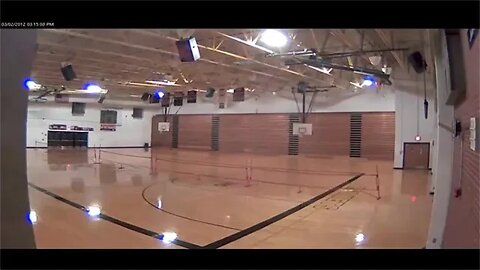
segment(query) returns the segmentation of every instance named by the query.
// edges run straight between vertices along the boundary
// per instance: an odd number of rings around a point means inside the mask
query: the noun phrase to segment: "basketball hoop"
[[[310,123],[293,123],[293,127],[292,125],[293,131],[293,135],[296,135],[300,137],[312,135],[312,124]]]
[[[307,132],[307,128],[303,127],[299,127],[298,130],[298,134],[299,138],[302,138]]]

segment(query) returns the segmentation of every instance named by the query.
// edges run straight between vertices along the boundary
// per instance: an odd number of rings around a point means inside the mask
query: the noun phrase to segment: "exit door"
[[[430,143],[404,143],[404,152],[403,169],[428,169],[429,167],[430,147]]]

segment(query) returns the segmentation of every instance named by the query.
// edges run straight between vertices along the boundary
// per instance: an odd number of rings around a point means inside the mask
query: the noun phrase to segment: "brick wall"
[[[478,36],[473,48],[469,48],[465,31],[462,31],[462,40],[464,53],[466,88],[466,96],[462,103],[455,107],[454,115],[456,119],[462,121],[462,129],[465,131],[462,139],[455,140],[454,151],[453,178],[452,189],[443,243],[443,248],[480,248],[479,236],[480,228],[480,218],[479,213],[480,203],[479,199],[480,183],[479,169],[480,157],[479,148],[476,152],[469,149],[469,134],[468,130],[470,117],[480,117],[479,97],[480,89],[479,81],[480,73],[479,66],[480,58],[479,51],[480,45]],[[459,187],[462,191],[462,195],[456,199],[455,192]]]
[[[261,154],[272,154],[287,155],[289,138],[289,114],[271,113],[273,114],[225,114],[219,115],[219,132],[218,136],[219,144],[218,151],[225,152],[249,152]],[[349,156],[350,148],[350,113],[313,113],[308,116],[307,123],[313,123],[313,135],[299,138],[299,154],[326,156]],[[152,121],[152,147],[173,147],[176,134],[178,135],[178,148],[191,148],[207,150],[211,150],[212,128],[212,115],[178,115],[178,133],[173,132],[173,124],[170,132],[160,133],[157,128],[158,122],[165,121],[162,115],[155,115]],[[373,112],[371,113],[363,113],[365,120],[361,138],[361,157],[380,159],[393,160],[395,124],[395,112]],[[173,118],[169,117],[168,121],[172,122]]]

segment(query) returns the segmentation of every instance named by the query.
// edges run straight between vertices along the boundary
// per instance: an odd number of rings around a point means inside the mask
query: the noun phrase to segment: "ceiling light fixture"
[[[374,78],[370,76],[365,76],[362,83],[362,86],[370,87],[374,87],[376,86],[376,82]]]
[[[153,96],[159,100],[166,94],[162,91],[164,90],[156,90],[153,95]]]
[[[177,82],[165,80],[160,81],[152,80],[146,80],[145,82],[147,83],[160,85],[169,86],[181,86],[175,83]]]
[[[377,66],[381,63],[382,57],[377,55],[373,56],[368,57],[371,64],[375,66]]]
[[[95,84],[91,83],[86,83],[83,88],[84,92],[89,93],[101,93],[107,90],[103,89],[99,86]]]
[[[30,79],[28,79],[24,81],[24,87],[29,90],[38,90],[40,89],[42,85],[37,83],[34,81]]]
[[[350,82],[350,84],[354,86],[359,88],[363,88],[363,86],[356,82]]]
[[[388,75],[390,75],[392,71],[392,68],[391,67],[387,67],[385,64],[385,66],[381,68],[382,72]]]
[[[260,39],[261,41],[269,46],[276,47],[282,47],[286,45],[288,40],[287,36],[286,36],[281,32],[277,30],[272,29],[268,29],[263,32]]]
[[[256,45],[256,41],[246,41],[242,39],[235,37],[219,32],[216,32],[220,35],[231,39],[246,45],[259,49],[268,53],[273,53],[273,51],[262,46]]]
[[[330,68],[320,68],[305,64],[305,66],[306,66],[314,70],[318,71],[327,75],[331,75],[330,72],[334,69]]]

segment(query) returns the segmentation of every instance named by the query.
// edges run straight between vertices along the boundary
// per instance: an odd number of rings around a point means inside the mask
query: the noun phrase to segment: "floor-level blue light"
[[[164,232],[161,237],[160,239],[165,243],[170,243],[176,239],[177,238],[177,234],[173,232]]]
[[[35,224],[37,222],[38,218],[37,213],[33,210],[32,210],[28,213],[27,220],[28,222],[32,224]]]

